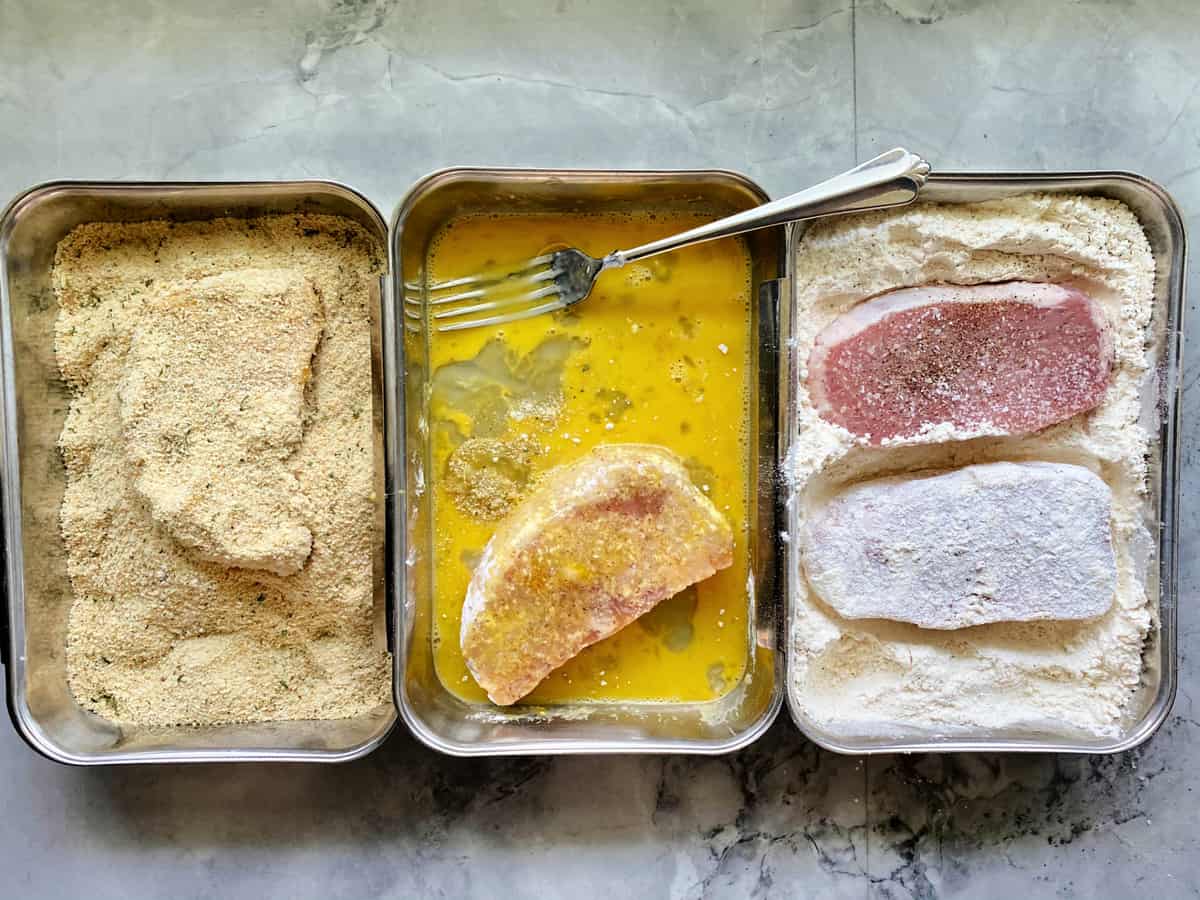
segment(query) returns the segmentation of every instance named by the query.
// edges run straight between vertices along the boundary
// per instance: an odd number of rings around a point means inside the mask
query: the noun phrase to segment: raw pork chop
[[[732,563],[733,538],[730,525],[690,479],[680,459],[666,449],[650,445],[628,444],[598,447],[576,462],[551,471],[527,498],[502,521],[486,547],[469,586],[463,610],[461,644],[468,668],[493,702],[508,706],[530,692],[544,677],[586,647],[620,630],[659,603]]]
[[[808,386],[814,407],[822,417],[878,444],[886,438],[917,436],[927,424],[949,423],[964,431],[984,429],[1015,434],[1031,433],[1099,405],[1108,385],[1113,353],[1110,332],[1102,311],[1090,297],[1075,288],[1051,284],[1013,282],[970,286],[934,285],[893,291],[861,303],[832,322],[819,334],[809,359]]]
[[[1100,478],[1082,466],[1043,462],[999,462],[969,466],[938,475],[879,479],[848,488],[806,521],[802,558],[808,580],[820,598],[845,618],[887,618],[933,629],[952,629],[992,622],[1092,618],[1108,610],[1117,584],[1110,525],[1111,491]]]

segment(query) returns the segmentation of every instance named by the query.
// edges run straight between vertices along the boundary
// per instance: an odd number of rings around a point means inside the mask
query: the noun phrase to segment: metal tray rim
[[[930,176],[930,184],[945,183],[968,184],[982,182],[1029,186],[1032,191],[1048,182],[1099,180],[1127,182],[1157,197],[1178,238],[1178,249],[1168,264],[1168,312],[1175,326],[1166,332],[1163,359],[1174,373],[1174,381],[1162,392],[1170,407],[1163,423],[1168,438],[1162,443],[1163,467],[1162,505],[1164,522],[1169,528],[1171,540],[1159,539],[1159,554],[1167,558],[1158,594],[1159,637],[1164,643],[1165,664],[1155,697],[1145,716],[1123,736],[1107,743],[1083,744],[1065,740],[999,740],[958,737],[942,741],[909,739],[886,743],[862,744],[852,740],[836,741],[820,735],[798,708],[795,686],[791,678],[791,627],[793,596],[782,598],[787,679],[786,690],[788,711],[794,725],[810,741],[831,752],[848,755],[876,755],[900,753],[997,752],[1089,754],[1114,754],[1134,749],[1149,740],[1168,718],[1178,691],[1178,655],[1177,626],[1180,438],[1184,317],[1186,309],[1186,271],[1187,239],[1185,222],[1179,205],[1166,189],[1148,177],[1128,170],[1074,170],[1070,171],[936,172]],[[789,239],[789,273],[796,242]]]
[[[738,181],[766,201],[770,197],[763,188],[745,174],[732,169],[707,167],[672,169],[625,169],[500,166],[446,166],[435,168],[419,178],[410,186],[394,209],[390,221],[390,245],[396,244],[401,224],[417,199],[444,180],[451,177],[476,175],[483,177],[527,176],[531,175],[547,178],[594,178],[598,180],[615,181],[632,178],[675,177],[693,175],[718,175]]]
[[[397,695],[401,717],[415,737],[424,745],[443,754],[460,758],[547,755],[685,754],[701,756],[717,756],[741,750],[761,737],[775,721],[784,703],[783,691],[777,687],[773,692],[771,703],[751,727],[725,741],[698,741],[686,740],[633,742],[621,740],[530,739],[503,744],[474,744],[446,739],[435,733],[412,711],[404,688],[398,688]]]
[[[109,753],[72,753],[50,740],[32,717],[23,688],[24,656],[17,639],[24,636],[24,606],[12,603],[12,586],[17,585],[24,596],[23,548],[20,541],[19,516],[10,515],[20,480],[16,429],[8,424],[16,420],[15,397],[7,390],[10,364],[14,363],[7,272],[7,241],[17,212],[31,200],[57,190],[80,188],[140,193],[228,187],[272,189],[291,188],[334,189],[350,196],[372,215],[386,239],[389,228],[380,210],[359,190],[332,179],[137,181],[62,178],[39,182],[18,193],[0,212],[0,353],[4,359],[0,371],[0,389],[4,395],[0,421],[3,431],[0,460],[4,476],[0,481],[0,513],[4,519],[4,601],[0,611],[0,647],[4,654],[6,707],[16,730],[35,753],[60,764],[84,767],[139,764],[239,762],[341,763],[360,758],[376,750],[395,729],[398,717],[394,709],[384,727],[369,739],[347,750],[259,749],[120,751]]]

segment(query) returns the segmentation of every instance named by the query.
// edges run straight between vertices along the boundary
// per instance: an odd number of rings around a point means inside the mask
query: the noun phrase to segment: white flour
[[[1120,733],[1141,670],[1143,641],[1155,618],[1143,581],[1148,534],[1145,528],[1147,431],[1139,425],[1142,387],[1147,377],[1146,331],[1152,309],[1155,269],[1149,245],[1132,211],[1117,201],[1093,197],[1029,195],[1004,200],[962,205],[926,205],[817,223],[805,235],[795,264],[798,295],[794,346],[799,365],[797,432],[790,455],[799,513],[841,487],[864,478],[996,460],[1049,460],[1087,465],[1113,490],[1113,541],[1119,575],[1115,601],[1107,613],[1094,620],[989,624],[942,633],[888,620],[844,620],[802,586],[794,613],[792,674],[803,714],[828,733],[844,738],[878,735],[1054,735],[1068,737],[1112,737]],[[816,335],[836,316],[867,297],[896,288],[942,281],[966,284],[1007,280],[1050,281],[1078,285],[1102,306],[1114,329],[1115,359],[1112,381],[1103,403],[1093,411],[1027,437],[956,435],[945,425],[931,425],[923,437],[872,448],[816,415],[804,384],[805,365]]]

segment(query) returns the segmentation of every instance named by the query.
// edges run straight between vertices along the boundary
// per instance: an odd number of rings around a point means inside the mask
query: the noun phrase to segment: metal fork
[[[567,308],[588,297],[600,272],[690,245],[784,223],[842,213],[900,206],[913,202],[924,185],[931,167],[923,158],[898,147],[811,188],[762,205],[632,249],[614,251],[598,260],[573,247],[533,258],[513,270],[480,274],[427,285],[423,304],[419,285],[406,284],[405,312],[410,321],[422,319],[422,306],[427,306],[433,327],[442,332],[503,324]]]

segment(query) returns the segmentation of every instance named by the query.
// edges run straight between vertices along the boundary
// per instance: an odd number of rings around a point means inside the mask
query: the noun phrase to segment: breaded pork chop
[[[470,582],[463,610],[461,644],[469,670],[494,703],[508,706],[530,692],[542,679],[586,647],[622,629],[664,599],[732,564],[733,537],[730,525],[706,496],[692,483],[681,459],[666,449],[648,444],[602,445],[575,462],[551,471],[497,527]]]
[[[172,285],[150,301],[131,338],[127,368],[118,393],[127,455],[135,473],[135,486],[154,518],[176,538],[203,558],[226,566],[265,570],[286,576],[301,569],[311,550],[311,534],[305,523],[306,501],[285,462],[302,440],[306,387],[324,320],[322,300],[311,282],[284,270],[247,268]]]

